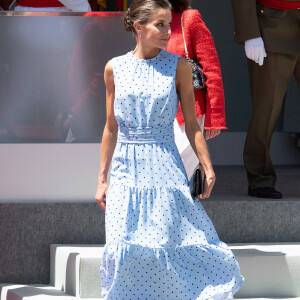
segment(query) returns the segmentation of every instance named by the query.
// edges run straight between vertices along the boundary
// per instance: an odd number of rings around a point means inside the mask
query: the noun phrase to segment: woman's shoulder
[[[168,51],[164,49],[162,49],[161,52],[161,58],[164,59],[171,60],[169,61],[173,60],[177,61],[181,56]]]
[[[114,57],[107,62],[111,65],[110,66],[114,69],[114,72],[116,72],[123,67],[128,67],[128,64],[130,64],[131,52],[128,52],[128,53],[118,56]]]
[[[192,70],[191,69],[191,68],[187,59],[183,57],[179,57],[177,66],[177,70],[184,69]]]
[[[181,56],[177,54],[175,54],[166,50],[162,49],[161,53],[163,53],[160,56],[161,64],[164,65],[172,66],[172,65],[176,68],[177,65],[179,60],[180,60]]]
[[[106,63],[104,71],[106,75],[117,75],[118,71],[123,67],[127,67],[129,62],[130,54],[130,52],[127,53],[119,56],[117,56],[112,58]]]

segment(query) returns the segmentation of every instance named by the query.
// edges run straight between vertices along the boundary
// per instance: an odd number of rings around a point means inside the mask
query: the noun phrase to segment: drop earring
[[[140,39],[142,35],[141,33],[138,33],[138,39]]]

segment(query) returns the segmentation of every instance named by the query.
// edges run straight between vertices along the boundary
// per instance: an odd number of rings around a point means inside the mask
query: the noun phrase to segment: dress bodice
[[[114,111],[116,119],[120,127],[133,127],[142,128],[156,126],[172,125],[178,109],[178,99],[175,82],[177,63],[179,56],[168,52],[162,49],[157,56],[151,59],[137,59],[131,51],[122,56],[117,57],[113,59],[113,70],[115,89],[115,94]]]

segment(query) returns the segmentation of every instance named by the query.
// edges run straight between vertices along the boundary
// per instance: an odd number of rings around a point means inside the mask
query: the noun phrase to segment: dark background
[[[135,42],[131,34],[124,32],[121,17],[89,17],[64,15],[59,17],[50,16],[0,16],[0,38],[2,42],[0,49],[0,143],[63,143],[67,142],[90,143],[99,142],[105,121],[105,87],[103,81],[103,70],[106,62],[112,57],[123,54],[134,48]],[[234,27],[230,3],[216,1],[193,1],[191,6],[198,9],[213,36],[220,60],[225,89],[227,124],[230,132],[246,132],[251,112],[251,102],[246,60],[243,46],[235,44],[233,40]],[[300,123],[299,119],[300,109],[299,101],[300,97],[294,79],[288,91],[284,108],[277,124],[276,131],[300,132]]]

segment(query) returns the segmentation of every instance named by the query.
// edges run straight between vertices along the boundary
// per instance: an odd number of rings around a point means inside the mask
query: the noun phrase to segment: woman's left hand
[[[206,132],[205,139],[207,140],[211,139],[215,137],[221,133],[221,130],[219,129],[213,129],[209,130],[206,130]]]
[[[202,196],[202,200],[203,199],[209,198],[215,182],[216,181],[216,177],[214,172],[211,168],[211,171],[207,172],[206,175],[204,183],[204,192]]]

